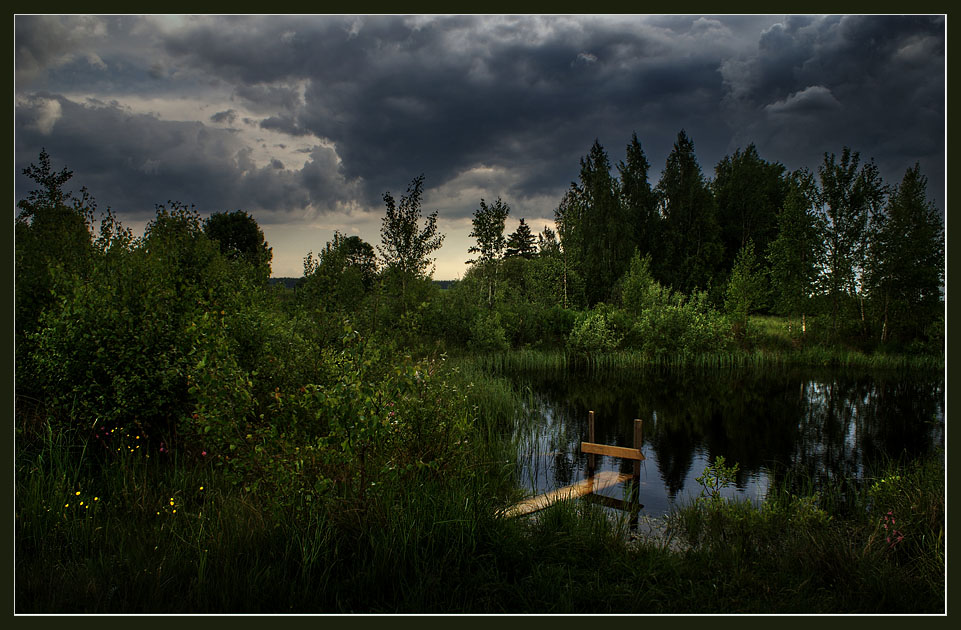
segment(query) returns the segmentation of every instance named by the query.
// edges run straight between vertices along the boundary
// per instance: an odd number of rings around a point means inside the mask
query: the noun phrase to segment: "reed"
[[[781,367],[824,367],[904,371],[935,371],[944,369],[943,357],[920,355],[867,354],[853,350],[813,346],[799,349],[781,350],[761,349],[651,355],[635,350],[622,350],[611,352],[583,354],[557,350],[521,350],[480,355],[463,359],[465,363],[495,375],[526,373],[560,374],[573,370],[601,373],[616,371],[634,371],[652,368],[728,368],[751,367],[758,368]]]

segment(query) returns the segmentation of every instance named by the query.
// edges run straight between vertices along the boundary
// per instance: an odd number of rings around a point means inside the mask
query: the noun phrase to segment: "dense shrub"
[[[729,327],[725,319],[710,306],[705,292],[697,292],[687,299],[681,294],[672,294],[669,290],[658,287],[654,292],[651,306],[643,311],[637,320],[632,337],[644,352],[654,356],[666,354],[713,352],[726,349],[729,344]]]
[[[64,411],[71,422],[97,435],[134,422],[157,439],[169,442],[175,437],[178,421],[190,406],[186,380],[189,361],[212,337],[193,337],[187,333],[205,312],[229,312],[236,328],[229,349],[235,360],[255,370],[268,347],[257,330],[263,326],[263,317],[239,312],[242,304],[258,295],[243,264],[225,258],[203,232],[198,214],[176,203],[169,209],[161,206],[142,239],[134,241],[123,230],[114,230],[116,238],[99,240],[88,277],[57,267],[52,267],[55,305],[43,311],[37,331],[31,336],[33,351],[23,366],[35,377],[35,385],[51,408]]]
[[[568,348],[573,351],[582,353],[609,352],[615,350],[620,345],[622,337],[617,334],[611,324],[603,306],[578,315],[573,328],[568,339]]]
[[[379,486],[426,468],[440,468],[457,458],[468,419],[465,400],[438,372],[439,362],[413,360],[409,355],[395,354],[346,327],[339,343],[323,350],[322,364],[313,381],[287,388],[276,387],[259,405],[254,396],[252,375],[236,365],[225,338],[223,319],[207,314],[192,336],[211,336],[221,341],[208,344],[208,351],[197,355],[189,371],[194,408],[184,424],[186,440],[193,451],[223,467],[229,478],[249,489],[265,488],[280,506],[305,495],[317,497],[333,492],[340,498],[359,499],[377,491]]]
[[[652,258],[648,255],[642,258],[639,253],[635,252],[627,272],[622,277],[620,281],[621,291],[621,300],[625,309],[635,315],[639,315],[654,304],[659,286],[654,279],[650,269]]]
[[[471,324],[468,346],[471,350],[483,352],[498,352],[508,350],[510,346],[504,328],[501,323],[500,313],[496,311],[480,311],[475,316]]]

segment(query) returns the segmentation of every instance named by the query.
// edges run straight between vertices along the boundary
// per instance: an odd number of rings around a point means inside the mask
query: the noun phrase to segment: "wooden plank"
[[[501,512],[502,515],[508,518],[527,514],[541,510],[556,502],[561,500],[577,498],[631,480],[633,476],[612,471],[603,471],[574,485],[562,488],[524,500]]]
[[[646,459],[639,449],[597,444],[586,442],[581,442],[581,451],[585,453],[614,456],[639,461]]]

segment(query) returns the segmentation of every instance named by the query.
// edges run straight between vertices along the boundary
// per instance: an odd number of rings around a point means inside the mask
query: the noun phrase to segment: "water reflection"
[[[659,369],[629,376],[570,374],[562,376],[517,377],[519,382],[532,390],[530,416],[517,427],[515,437],[521,445],[518,472],[521,485],[534,494],[579,482],[587,473],[588,456],[580,452],[580,442],[587,439],[588,410],[596,412],[596,442],[632,447],[634,418],[644,420],[644,460],[641,464],[640,497],[646,516],[660,516],[675,503],[696,496],[701,487],[694,480],[715,457],[722,454],[729,463],[739,463],[737,486],[727,495],[758,500],[786,474],[818,484],[834,478],[873,477],[877,463],[886,459],[911,459],[933,452],[943,444],[944,381],[941,374],[919,376],[782,369],[685,370]],[[597,455],[597,469],[632,474],[633,461]],[[607,495],[620,499],[625,488],[616,488]]]

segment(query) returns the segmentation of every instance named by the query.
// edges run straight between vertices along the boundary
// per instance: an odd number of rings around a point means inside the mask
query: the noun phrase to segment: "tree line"
[[[736,337],[744,332],[749,314],[764,314],[788,317],[802,338],[808,335],[814,317],[821,342],[855,344],[862,349],[917,346],[923,342],[936,349],[943,339],[944,233],[941,216],[927,197],[927,181],[917,164],[907,169],[901,182],[893,186],[882,181],[877,165],[846,146],[839,155],[826,153],[815,171],[804,168],[789,173],[783,165],[763,159],[753,144],[721,159],[709,180],[698,163],[692,140],[681,130],[656,184],[649,180],[650,165],[635,133],[626,148],[626,158],[613,168],[608,154],[597,140],[580,162],[580,172],[556,207],[554,224],[535,234],[522,216],[514,233],[504,233],[511,206],[499,196],[492,204],[482,198],[473,214],[467,273],[444,298],[455,308],[444,308],[440,319],[451,320],[451,311],[463,314],[459,321],[448,321],[440,331],[448,337],[460,330],[459,343],[492,349],[537,344],[545,338],[563,338],[572,318],[550,309],[583,312],[617,309],[641,313],[638,283],[655,286],[662,300],[648,307],[693,306],[726,315]],[[422,260],[416,268],[385,250],[376,258],[369,246],[363,264],[355,265],[342,255],[365,247],[360,238],[335,235],[325,254],[330,269],[321,273],[335,304],[351,299],[330,289],[336,277],[354,267],[371,280],[379,267],[394,278],[426,277],[431,253],[442,243],[432,214],[422,234],[416,234],[422,175],[408,191],[404,230],[394,227],[393,201],[387,196],[384,243],[403,239]],[[312,285],[319,266],[305,267],[305,288]],[[399,289],[406,314],[412,306],[403,280]],[[524,322],[533,318],[543,320],[524,332]]]
[[[548,227],[539,236],[538,255],[555,259],[564,273],[553,286],[557,304],[591,308],[602,303],[623,305],[623,291],[634,257],[646,259],[652,281],[687,296],[706,291],[709,302],[731,314],[768,313],[795,318],[804,331],[809,314],[828,315],[830,336],[836,341],[853,335],[867,342],[907,342],[924,337],[943,309],[944,235],[940,214],[927,198],[926,180],[917,164],[907,169],[899,185],[885,185],[873,160],[862,162],[860,155],[845,146],[840,155],[826,154],[815,173],[803,168],[789,173],[782,164],[762,159],[753,144],[722,159],[715,167],[713,180],[706,178],[699,166],[690,137],[680,131],[657,184],[649,182],[649,163],[635,133],[614,173],[606,150],[596,141],[581,162],[578,181],[572,183],[555,212],[556,233]],[[475,237],[486,254],[478,263],[491,291],[496,262],[518,254],[491,249],[501,238],[497,230],[509,210],[499,201],[493,210],[483,204],[474,212]],[[533,241],[519,230],[511,238]]]
[[[753,144],[722,158],[709,179],[698,164],[693,141],[681,130],[657,182],[650,181],[650,165],[635,133],[616,167],[598,140],[581,159],[579,173],[555,208],[555,224],[535,233],[523,217],[510,235],[504,227],[513,210],[505,199],[480,200],[474,214],[465,276],[443,291],[431,283],[434,255],[443,243],[435,212],[425,216],[421,209],[425,176],[416,177],[399,200],[385,192],[380,244],[372,245],[358,237],[336,233],[318,253],[305,256],[304,275],[292,293],[273,289],[283,308],[309,314],[317,328],[336,334],[345,319],[365,334],[390,336],[414,345],[481,350],[557,346],[587,350],[634,348],[660,353],[744,344],[752,314],[786,317],[799,343],[843,344],[865,350],[939,351],[943,342],[944,232],[942,219],[927,195],[927,180],[915,163],[894,186],[883,182],[876,164],[845,146],[839,155],[826,153],[817,168],[792,171],[761,157]],[[243,268],[244,287],[268,292],[271,252],[256,221],[244,211],[218,212],[203,220],[190,208],[172,201],[161,207],[142,238],[135,240],[108,209],[99,229],[94,227],[95,201],[84,187],[78,197],[64,190],[72,172],[52,170],[49,155],[41,151],[39,163],[23,170],[39,187],[20,201],[16,227],[16,331],[19,348],[27,349],[42,324],[42,314],[57,301],[57,283],[71,275],[102,283],[93,273],[97,255],[106,260],[115,250],[146,258],[168,256],[181,291],[202,285],[214,257],[225,267]],[[200,236],[217,246],[197,246]]]

